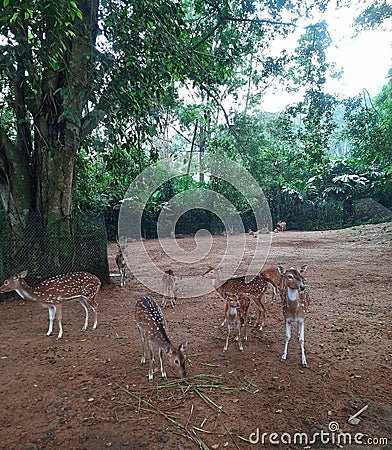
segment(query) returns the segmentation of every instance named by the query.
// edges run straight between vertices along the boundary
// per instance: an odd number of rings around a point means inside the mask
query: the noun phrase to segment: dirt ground
[[[79,304],[68,303],[63,310],[63,339],[57,342],[57,325],[52,336],[46,337],[48,322],[47,311],[16,296],[0,303],[0,449],[42,449],[176,449],[337,448],[360,449],[392,448],[392,302],[392,223],[387,223],[335,231],[315,232],[287,232],[272,235],[272,245],[265,266],[309,264],[307,277],[312,304],[306,318],[305,344],[309,368],[301,368],[299,342],[295,339],[291,340],[287,362],[279,362],[284,344],[284,325],[280,304],[268,301],[266,325],[262,332],[252,326],[243,353],[232,339],[227,352],[223,352],[225,330],[220,326],[225,305],[215,292],[197,298],[179,299],[175,308],[164,309],[171,341],[177,345],[187,338],[188,378],[178,381],[168,368],[168,380],[163,382],[157,370],[153,384],[147,381],[148,366],[140,366],[141,348],[133,312],[136,299],[150,292],[128,272],[127,285],[121,289],[118,277],[113,276],[111,285],[102,287],[99,297],[98,329],[81,332],[85,314]],[[206,263],[217,264],[221,253],[226,251],[226,237],[215,237],[212,251],[204,260],[193,265],[192,270],[200,275],[206,268]],[[157,240],[144,242],[153,259],[160,260],[161,250]],[[350,426],[347,419],[366,405],[359,424]],[[111,271],[115,274],[116,245],[109,245]],[[193,237],[186,237],[179,244],[184,248],[195,246]],[[185,275],[190,268],[185,265],[175,269],[178,276]],[[257,238],[246,237],[248,246],[256,245]]]

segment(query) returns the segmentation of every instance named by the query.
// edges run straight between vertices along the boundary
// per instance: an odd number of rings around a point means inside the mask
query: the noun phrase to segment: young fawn
[[[239,350],[243,352],[243,347],[241,339],[241,329],[243,324],[244,326],[245,334],[244,339],[247,340],[248,313],[250,305],[250,297],[244,294],[235,295],[231,294],[226,294],[226,305],[225,320],[227,327],[227,333],[225,345],[222,351],[227,351],[229,341],[230,333],[232,329],[237,329],[237,334],[236,339],[239,343]]]
[[[288,349],[288,345],[291,338],[291,322],[297,322],[298,332],[298,338],[301,346],[302,364],[303,367],[307,367],[304,345],[304,333],[305,329],[304,325],[305,307],[303,302],[304,298],[303,294],[305,289],[304,279],[302,275],[307,269],[307,264],[298,269],[293,268],[286,270],[281,266],[277,267],[283,279],[283,314],[285,318],[286,336],[284,351],[281,358],[282,363],[286,361]]]
[[[264,298],[269,284],[262,278],[256,275],[251,281],[247,281],[247,276],[241,276],[227,279],[224,282],[221,278],[221,271],[219,267],[217,269],[209,268],[204,274],[204,275],[212,278],[213,285],[215,289],[222,298],[225,298],[225,294],[232,294],[234,295],[245,294],[249,295],[250,300],[255,304],[258,311],[258,316],[255,327],[259,326],[260,331],[265,324],[265,319],[266,313],[264,303]],[[222,324],[223,327],[225,325],[225,321]]]
[[[165,353],[173,370],[178,377],[186,377],[185,360],[185,352],[187,343],[183,343],[177,348],[173,346],[166,332],[166,324],[161,310],[154,299],[148,296],[145,296],[137,301],[135,309],[135,316],[140,335],[143,350],[143,354],[141,360],[141,364],[146,363],[146,346],[149,350],[149,381],[153,381],[153,374],[154,355],[158,353],[162,378],[166,380],[167,376],[163,366],[162,356],[162,352]]]
[[[44,281],[34,287],[29,286],[24,280],[27,275],[27,270],[5,280],[3,286],[0,287],[0,293],[15,291],[25,300],[29,300],[35,302],[48,309],[49,315],[49,328],[47,332],[47,336],[51,336],[53,329],[53,323],[57,311],[57,318],[59,329],[57,339],[61,339],[63,334],[62,321],[62,309],[63,303],[71,301],[79,301],[85,311],[85,322],[82,331],[86,331],[88,324],[88,310],[87,305],[91,308],[94,314],[94,320],[93,329],[97,328],[97,309],[98,305],[96,299],[101,286],[101,282],[95,275],[85,272],[77,272],[51,278]]]

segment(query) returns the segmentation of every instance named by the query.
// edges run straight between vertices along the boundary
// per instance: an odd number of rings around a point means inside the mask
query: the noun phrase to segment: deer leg
[[[241,322],[240,318],[238,318],[237,323],[238,336],[239,346],[239,350],[242,351],[243,351],[243,347],[241,337]]]
[[[62,304],[60,303],[58,303],[57,308],[57,319],[59,328],[59,332],[57,337],[57,341],[58,340],[62,338],[63,331],[62,324]]]
[[[223,351],[227,351],[228,347],[229,339],[231,328],[229,323],[226,318],[225,320],[227,321],[227,333],[225,347],[224,345]]]
[[[53,324],[56,313],[56,306],[52,305],[48,305],[49,321],[49,326],[46,336],[50,336],[52,334],[53,328]]]
[[[85,311],[85,320],[84,325],[81,331],[86,331],[88,324],[88,309],[86,305],[86,303],[84,299],[79,300],[79,301],[81,305]]]
[[[284,351],[282,355],[281,360],[283,362],[285,362],[287,357],[288,345],[291,338],[291,323],[289,319],[286,319],[286,337]]]
[[[225,308],[224,319],[222,323],[221,324],[222,327],[226,325],[227,321],[227,317],[228,305],[226,301],[225,304]]]
[[[244,340],[247,341],[248,339],[248,315],[246,314],[244,314]]]
[[[256,304],[258,311],[258,317],[256,325],[256,327],[259,326],[259,330],[262,331],[263,327],[265,324],[265,307],[263,303],[263,297],[261,297],[257,299]],[[260,322],[260,318],[261,320],[261,325]]]
[[[158,352],[160,364],[160,368],[162,377],[165,381],[167,378],[167,377],[166,373],[164,369],[162,357],[162,350],[163,349],[159,348]]]
[[[142,365],[145,364],[146,360],[146,356],[145,351],[146,347],[145,334],[144,330],[139,326],[139,332],[142,345],[142,354],[141,363]]]
[[[307,367],[307,363],[305,354],[304,343],[304,323],[303,319],[298,320],[298,321],[299,343],[300,341],[301,351],[302,367],[306,368]]]
[[[150,341],[149,340],[148,345],[150,354],[149,363],[149,373],[148,377],[150,382],[154,381],[153,380],[154,372],[153,367],[155,360],[154,361],[153,343]]]
[[[92,306],[90,303],[90,306],[93,312],[94,316],[94,321],[93,325],[92,330],[95,330],[97,327],[97,306]]]

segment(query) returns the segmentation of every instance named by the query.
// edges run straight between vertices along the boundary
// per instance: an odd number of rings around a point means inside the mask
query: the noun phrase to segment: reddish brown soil
[[[178,300],[176,307],[165,309],[169,335],[177,346],[183,338],[188,339],[189,378],[176,380],[168,369],[169,380],[163,382],[158,371],[152,384],[147,381],[147,366],[140,366],[141,348],[133,314],[135,300],[148,292],[129,272],[126,287],[121,289],[118,276],[101,290],[98,329],[81,333],[84,315],[79,303],[64,306],[64,337],[56,342],[57,326],[52,337],[46,337],[47,311],[16,296],[0,304],[0,449],[177,449],[338,448],[332,443],[320,442],[285,445],[281,441],[294,440],[294,433],[327,433],[330,422],[338,422],[341,430],[351,435],[352,445],[344,444],[344,448],[385,448],[385,442],[374,446],[354,445],[355,433],[364,433],[363,444],[369,439],[392,438],[392,347],[391,310],[392,224],[382,224],[337,231],[315,232],[289,232],[274,235],[266,266],[281,264],[285,266],[309,264],[307,279],[310,285],[311,305],[306,321],[306,345],[308,368],[301,368],[299,345],[296,339],[291,340],[287,362],[279,362],[284,343],[284,325],[280,305],[267,303],[267,322],[263,332],[251,327],[250,338],[241,354],[236,343],[231,341],[227,353],[222,352],[226,332],[220,326],[225,305],[215,293],[198,298]],[[217,254],[226,249],[226,238],[215,237],[214,250],[208,258],[211,265],[218,263]],[[348,417],[367,405],[358,425],[348,425]],[[153,256],[159,259],[159,243],[149,240],[146,245]],[[111,245],[108,250],[113,273],[116,247]],[[259,428],[260,441],[256,444],[249,443],[249,437]],[[205,261],[194,265],[193,270],[201,274],[205,268]],[[194,246],[193,238],[181,239],[181,246]],[[185,275],[185,269],[178,267],[177,276]],[[250,246],[255,238],[247,237]]]

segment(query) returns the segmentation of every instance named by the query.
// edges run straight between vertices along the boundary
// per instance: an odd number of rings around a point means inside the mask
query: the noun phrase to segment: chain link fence
[[[98,276],[103,284],[109,283],[109,270],[107,256],[107,238],[105,222],[103,215],[91,214],[79,214],[74,227],[74,232],[65,234],[55,233],[41,226],[38,218],[31,216],[24,230],[17,236],[11,231],[3,211],[0,209],[0,282],[12,275],[28,269],[27,281],[33,284],[41,281],[46,278],[76,271],[85,271],[90,272]]]

